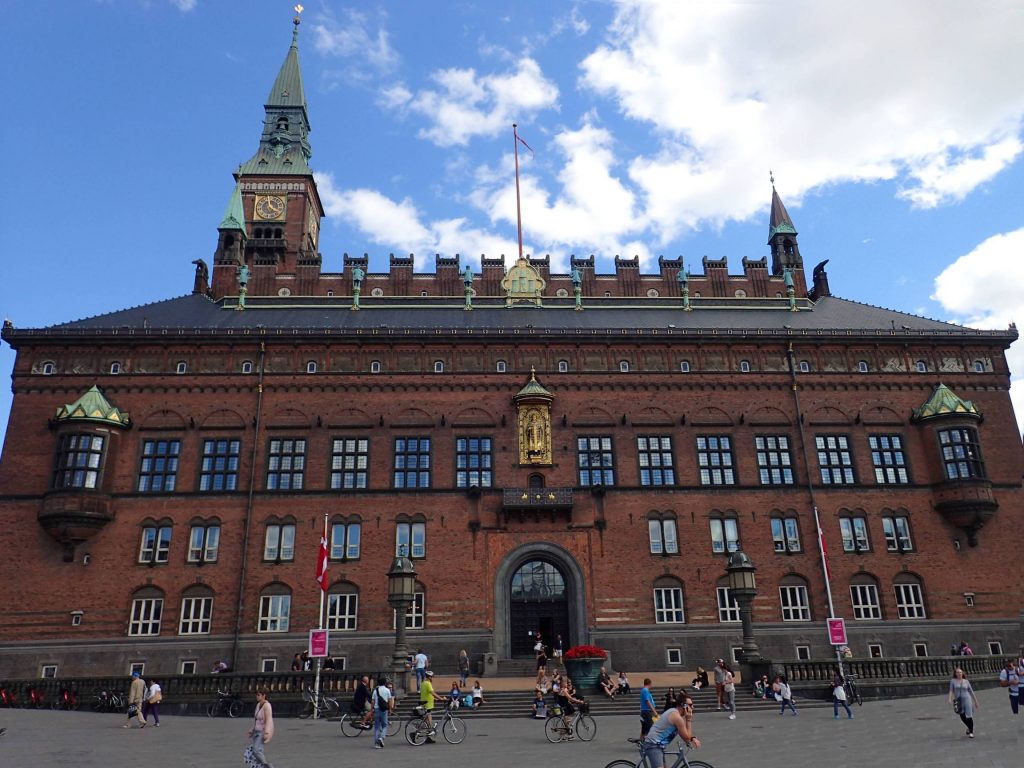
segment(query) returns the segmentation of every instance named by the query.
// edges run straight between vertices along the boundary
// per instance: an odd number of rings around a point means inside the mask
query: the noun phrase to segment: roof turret
[[[786,209],[773,184],[773,189],[770,215],[769,240],[776,235],[782,233],[797,234],[795,227]]]
[[[94,385],[75,402],[64,405],[57,409],[55,416],[57,422],[73,420],[94,422],[111,426],[126,427],[131,423],[128,413],[123,413],[106,399],[98,387]]]
[[[914,409],[913,416],[913,421],[921,421],[942,416],[964,416],[980,420],[981,414],[973,402],[963,400],[944,384],[939,383],[929,399],[919,408]]]
[[[235,187],[231,196],[224,216],[218,227],[219,230],[237,230],[246,235],[245,222],[240,185],[236,183]]]

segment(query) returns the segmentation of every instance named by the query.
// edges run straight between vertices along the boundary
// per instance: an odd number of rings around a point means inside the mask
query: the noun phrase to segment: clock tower
[[[242,227],[247,236],[240,247],[228,248],[222,232],[214,258],[213,298],[238,294],[237,269],[244,264],[249,270],[248,296],[285,295],[310,295],[316,292],[321,263],[318,247],[319,226],[324,213],[309,162],[312,153],[308,138],[310,127],[299,59],[298,40],[301,6],[297,6],[291,45],[267,98],[263,130],[257,152],[234,173],[241,202]]]

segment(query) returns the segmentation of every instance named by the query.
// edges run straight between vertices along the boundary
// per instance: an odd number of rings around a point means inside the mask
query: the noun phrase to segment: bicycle
[[[341,711],[341,705],[337,698],[327,696],[321,691],[316,700],[316,707],[319,711],[319,717],[327,718],[335,716]],[[309,719],[314,713],[314,694],[308,685],[304,685],[302,692],[304,703],[303,707],[298,716],[302,719]]]
[[[25,688],[24,696],[22,697],[21,704],[22,708],[31,708],[40,709],[45,707],[43,694],[35,686],[29,685]]]
[[[637,746],[641,757],[636,761],[621,759],[615,760],[607,764],[604,768],[649,768],[650,763],[647,757],[647,752],[651,749],[661,749],[666,757],[670,755],[679,755],[675,761],[669,768],[713,768],[710,764],[703,761],[695,760],[691,761],[687,759],[687,754],[692,748],[687,744],[675,751],[668,750],[663,747],[646,745],[642,739],[630,738],[626,740]],[[667,762],[663,761],[667,767]]]
[[[372,712],[369,723],[366,722],[364,713],[352,710],[341,717],[340,727],[343,734],[347,737],[357,737],[365,731],[372,731]],[[392,711],[389,716],[386,734],[389,738],[396,735],[401,731],[402,722],[397,713]]]
[[[218,689],[218,698],[207,706],[207,715],[210,717],[215,717],[223,713],[232,718],[236,717],[242,712],[243,704],[237,693],[229,692],[225,692]]]
[[[597,728],[595,719],[584,711],[586,705],[581,705],[580,709],[566,719],[562,712],[562,707],[556,706],[551,708],[551,713],[545,723],[545,735],[548,741],[552,743],[578,738],[582,741],[589,742],[596,736]]]
[[[125,703],[122,696],[114,691],[99,690],[94,693],[92,705],[93,710],[97,712],[122,712],[125,708]]]
[[[63,688],[57,696],[51,701],[51,708],[55,710],[62,710],[73,711],[78,710],[80,705],[79,698],[76,691],[73,691],[67,688]]]
[[[844,679],[843,686],[847,695],[847,700],[851,703],[855,701],[859,706],[863,706],[863,697],[855,681],[858,675],[849,674]]]
[[[420,705],[414,709],[416,716],[408,722],[405,728],[405,737],[408,743],[414,746],[419,746],[423,744],[439,730],[444,738],[449,744],[459,744],[465,739],[467,728],[463,718],[452,716],[453,706],[449,703],[439,723],[435,722],[432,726],[428,726],[426,719],[426,709]]]
[[[14,692],[5,687],[0,686],[0,706],[7,708],[11,708],[17,706],[17,698],[14,693]]]

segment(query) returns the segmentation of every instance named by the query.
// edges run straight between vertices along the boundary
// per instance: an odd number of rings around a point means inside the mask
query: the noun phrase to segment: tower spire
[[[783,275],[786,268],[797,269],[802,269],[803,265],[797,242],[797,230],[775,187],[773,173],[769,172],[772,185],[772,196],[770,214],[768,244],[771,248],[772,260],[772,275]]]

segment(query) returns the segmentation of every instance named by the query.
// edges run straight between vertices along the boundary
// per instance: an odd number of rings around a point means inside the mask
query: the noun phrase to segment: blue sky
[[[728,257],[731,271],[740,272],[741,258],[765,256],[771,171],[800,233],[801,252],[809,266],[827,258],[832,293],[850,299],[971,325],[999,328],[1024,320],[1024,88],[1024,3],[988,1],[970,5],[934,0],[848,3],[412,2],[351,3],[309,0],[302,16],[300,43],[315,168],[328,214],[320,237],[325,271],[341,271],[342,253],[369,253],[371,270],[386,270],[389,253],[416,253],[419,269],[431,271],[437,252],[479,265],[479,254],[514,256],[516,244],[511,122],[537,152],[522,159],[525,250],[551,256],[553,269],[564,269],[570,254],[595,254],[599,271],[611,272],[614,255],[637,256],[654,272],[658,255],[683,256],[695,272],[703,256]],[[0,57],[8,74],[3,209],[7,212],[0,313],[20,327],[39,327],[189,293],[195,258],[211,259],[235,169],[258,145],[265,99],[291,40],[292,2],[187,0],[72,0],[38,3],[0,1],[5,20]],[[1024,416],[1024,353],[1020,342],[1010,350],[1018,421]],[[0,351],[0,370],[9,375],[15,355],[5,344]],[[0,425],[5,425],[11,393],[0,391]]]

